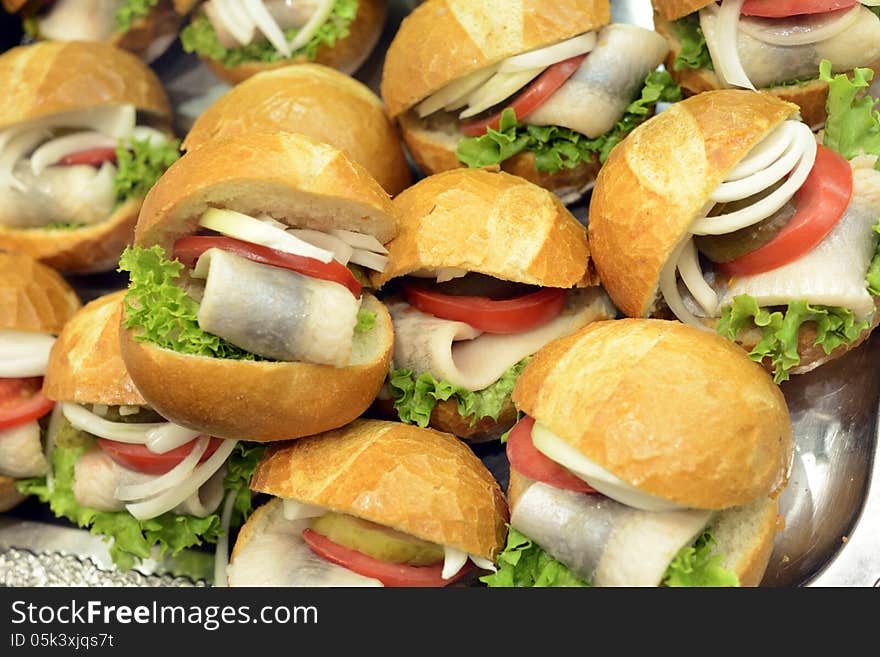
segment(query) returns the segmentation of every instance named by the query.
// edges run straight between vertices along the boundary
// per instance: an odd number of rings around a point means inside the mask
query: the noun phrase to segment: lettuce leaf
[[[481,577],[480,581],[491,587],[589,587],[590,584],[582,580],[563,564],[554,559],[530,539],[509,525],[509,530],[505,550],[497,557],[498,571],[492,574]]]
[[[118,169],[113,183],[118,203],[123,203],[132,198],[145,196],[159,178],[179,157],[179,140],[171,140],[157,146],[152,146],[147,138],[146,140],[135,140],[127,146],[119,145],[116,150],[117,165]]]
[[[374,328],[376,321],[376,313],[361,308],[358,312],[356,325],[354,329],[355,333],[368,332]]]
[[[260,41],[236,48],[228,49],[221,45],[212,24],[204,14],[197,14],[180,34],[180,38],[184,51],[197,54],[220,62],[229,69],[245,62],[275,62],[285,58],[267,41]],[[336,0],[329,18],[303,47],[293,52],[292,57],[303,55],[310,60],[315,60],[319,48],[323,45],[333,48],[337,41],[349,36],[351,23],[358,15],[358,0]],[[291,41],[298,32],[298,28],[293,28],[284,32],[286,40]]]
[[[604,163],[613,147],[647,117],[652,107],[658,102],[674,102],[681,99],[680,89],[667,71],[654,71],[647,76],[640,96],[627,107],[623,115],[612,130],[594,139],[569,129],[557,126],[538,126],[526,125],[519,122],[513,109],[509,107],[503,111],[498,131],[488,127],[485,135],[460,140],[457,151],[458,160],[470,167],[482,167],[496,165],[524,151],[534,152],[537,171],[556,173],[564,168],[570,169],[598,157],[600,163]]]
[[[400,420],[406,423],[416,424],[423,428],[428,426],[431,414],[438,401],[444,401],[455,397],[459,414],[463,417],[471,417],[471,427],[482,417],[491,417],[496,420],[511,393],[520,374],[531,359],[531,355],[508,369],[498,381],[484,389],[476,391],[471,391],[434,378],[431,374],[426,372],[416,377],[411,369],[397,369],[389,374],[389,385]]]
[[[749,357],[757,363],[768,357],[773,365],[774,381],[778,383],[789,379],[789,370],[799,364],[798,341],[800,327],[806,322],[816,322],[817,334],[814,345],[822,347],[826,354],[841,345],[848,345],[855,341],[863,331],[869,327],[869,321],[856,321],[852,311],[846,308],[811,305],[804,301],[792,301],[784,310],[772,311],[759,307],[756,300],[748,295],[737,295],[730,306],[723,309],[717,328],[718,333],[732,340],[736,339],[740,332],[755,326],[762,330],[762,338],[749,353]]]
[[[160,0],[128,0],[116,8],[115,15],[115,19],[117,31],[121,32],[125,32],[129,30],[133,22],[148,15],[153,7],[157,5]]]
[[[880,240],[878,244],[866,275],[867,289],[871,295],[876,296],[880,295]],[[875,233],[880,233],[880,219],[873,229]]]
[[[159,245],[148,248],[130,245],[122,254],[119,265],[119,271],[128,271],[130,275],[130,285],[124,300],[127,316],[124,324],[125,328],[141,329],[134,339],[153,343],[179,353],[219,358],[247,360],[265,360],[201,329],[197,321],[198,303],[176,284],[183,266],[180,262],[166,259],[164,250]]]
[[[681,47],[680,51],[673,64],[673,69],[677,71],[685,69],[699,69],[703,68],[714,70],[711,58],[705,38],[700,26],[699,14],[695,12],[675,21],[673,25],[676,31]]]
[[[823,60],[820,65],[820,79],[829,84],[829,93],[826,105],[827,111],[823,144],[834,150],[847,159],[851,159],[863,152],[867,154],[880,156],[880,100],[876,100],[866,93],[873,77],[873,70],[866,68],[854,68],[852,80],[845,74],[831,75],[831,63],[827,60]]]
[[[665,574],[661,585],[669,587],[740,587],[738,576],[733,572],[722,567],[723,556],[712,552],[715,542],[712,532],[706,529],[692,546],[682,548],[673,559]]]

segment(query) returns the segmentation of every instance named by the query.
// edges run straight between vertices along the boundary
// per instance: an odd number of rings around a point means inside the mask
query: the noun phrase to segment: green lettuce
[[[197,54],[220,62],[229,69],[246,62],[274,62],[285,58],[267,41],[260,41],[236,48],[228,49],[221,45],[212,24],[204,14],[199,14],[193,18],[188,26],[181,32],[180,39],[184,51]],[[319,48],[323,45],[334,47],[337,41],[348,36],[351,22],[356,18],[358,10],[358,0],[336,0],[329,18],[303,47],[293,52],[293,57],[303,55],[310,60],[315,60]],[[292,40],[298,31],[297,27],[284,32],[287,41]]]
[[[389,374],[389,387],[395,400],[394,405],[402,422],[416,424],[423,428],[428,426],[431,414],[438,401],[444,401],[455,397],[459,414],[465,418],[471,416],[471,427],[481,418],[490,417],[496,420],[514,388],[516,381],[530,360],[529,356],[508,369],[499,380],[486,388],[476,391],[471,391],[434,378],[431,374],[426,372],[416,376],[410,369],[398,369]]]
[[[509,531],[505,549],[497,558],[498,569],[495,573],[481,577],[480,581],[491,587],[587,587],[591,585],[582,580],[563,564],[554,559],[530,539],[512,527],[508,525]]]
[[[773,368],[774,380],[778,383],[789,379],[789,370],[799,364],[798,341],[800,327],[807,322],[816,322],[816,334],[815,346],[821,346],[827,355],[839,346],[852,344],[869,325],[867,320],[857,321],[850,309],[809,304],[805,301],[793,301],[782,310],[772,311],[759,307],[756,300],[748,295],[737,295],[730,306],[723,309],[717,328],[718,333],[734,341],[741,331],[757,327],[762,331],[762,337],[749,354],[750,359],[759,362],[769,358]]]
[[[681,47],[680,51],[673,64],[673,69],[677,71],[685,69],[699,69],[704,68],[713,70],[713,65],[704,35],[701,29],[698,13],[693,13],[673,22]]]
[[[130,285],[124,301],[127,316],[123,326],[140,330],[135,339],[139,341],[152,343],[179,353],[219,358],[247,360],[262,360],[261,358],[201,329],[197,320],[199,304],[176,284],[184,265],[176,260],[167,260],[163,247],[155,246],[148,249],[140,246],[129,246],[122,254],[119,265],[119,271],[128,271],[130,275]]]
[[[640,96],[627,107],[622,117],[610,131],[594,139],[569,129],[557,126],[537,126],[520,124],[512,107],[503,110],[498,131],[489,127],[484,135],[460,140],[457,151],[458,160],[470,167],[482,167],[496,165],[524,151],[534,152],[537,171],[556,173],[564,168],[571,169],[585,162],[592,162],[597,156],[600,163],[604,163],[613,147],[646,118],[656,102],[674,102],[681,99],[680,89],[667,71],[654,71],[647,76]]]
[[[358,312],[356,325],[354,329],[355,333],[359,333],[368,332],[374,328],[376,321],[376,313],[364,309],[360,309]]]
[[[37,496],[41,501],[48,504],[55,515],[65,518],[110,542],[109,551],[113,561],[121,570],[130,570],[141,560],[153,556],[153,549],[158,548],[158,557],[177,554],[185,549],[205,543],[215,543],[221,534],[221,523],[219,515],[215,513],[204,518],[166,513],[152,519],[140,521],[126,512],[105,512],[80,506],[73,495],[74,465],[77,459],[88,447],[83,446],[71,448],[56,446],[52,455],[54,478],[53,489],[49,489],[45,478],[26,479],[18,482],[18,488],[24,494]],[[251,511],[251,495],[248,485],[261,453],[263,446],[250,446],[239,443],[228,460],[228,473],[223,485],[226,491],[237,491],[234,507],[233,524],[239,526]]]
[[[722,567],[723,556],[712,552],[715,542],[710,530],[706,529],[692,546],[682,548],[673,559],[668,568],[662,581],[662,586],[673,587],[740,587],[739,579],[735,573]]]
[[[874,296],[880,295],[880,241],[878,244],[866,275],[867,288],[870,294]],[[875,233],[880,233],[880,219],[873,229]]]
[[[171,140],[155,146],[151,145],[149,139],[144,140],[135,140],[126,145],[120,144],[116,150],[117,165],[118,169],[113,184],[118,203],[123,203],[132,198],[145,196],[168,167],[179,158],[179,140]]]
[[[153,7],[157,5],[160,0],[128,0],[123,4],[119,5],[116,9],[115,14],[116,29],[120,32],[125,32],[129,30],[133,22],[148,15]]]
[[[829,84],[829,93],[826,105],[827,111],[823,142],[824,145],[834,150],[847,159],[851,159],[862,152],[880,156],[880,100],[875,100],[866,93],[873,77],[873,70],[865,68],[855,68],[851,81],[846,74],[831,75],[831,63],[827,60],[823,60],[820,65],[820,79]]]

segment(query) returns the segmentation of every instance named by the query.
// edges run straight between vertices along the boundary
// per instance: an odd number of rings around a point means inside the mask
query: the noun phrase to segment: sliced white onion
[[[173,509],[172,513],[179,515],[189,515],[199,518],[204,518],[214,513],[223,501],[224,493],[224,482],[227,472],[225,463],[196,491]]]
[[[141,407],[137,405],[120,405],[118,408],[119,415],[124,416],[135,415],[139,413],[141,409]]]
[[[64,415],[73,427],[102,438],[132,444],[145,444],[150,429],[157,429],[166,423],[133,423],[129,424],[109,421],[84,408],[78,404],[67,402],[62,403]]]
[[[156,129],[146,126],[135,126],[127,143],[140,142],[147,141],[151,147],[159,146],[169,141],[168,135]]]
[[[248,13],[241,4],[241,0],[211,0],[212,7],[217,18],[229,34],[242,45],[247,45],[253,40],[256,26]]]
[[[511,57],[503,61],[499,69],[500,72],[511,72],[522,71],[540,67],[548,67],[559,62],[590,52],[595,46],[597,39],[595,32],[589,32],[559,43]]]
[[[754,147],[745,158],[738,163],[728,174],[725,180],[730,181],[738,180],[752,175],[768,167],[780,157],[790,145],[791,135],[785,130],[781,130],[777,128]]]
[[[355,248],[381,254],[387,255],[389,252],[382,243],[377,240],[374,236],[362,233],[340,229],[331,229],[330,234],[340,239],[351,246]]]
[[[684,302],[679,291],[677,279],[678,264],[683,251],[693,238],[689,237],[675,249],[661,272],[659,284],[661,293],[668,307],[679,320],[701,330],[712,331],[707,325],[689,311]]]
[[[737,32],[741,10],[744,0],[722,0],[721,6],[718,10],[716,28],[714,33],[704,31],[707,35],[707,42],[715,69],[724,84],[728,86],[736,86],[756,90],[744,70],[737,49]],[[708,8],[700,9],[701,18],[707,13],[714,12],[714,3]]]
[[[450,546],[444,546],[444,563],[441,576],[444,580],[449,579],[458,573],[466,563],[468,556],[466,552]]]
[[[388,263],[388,257],[374,253],[355,249],[351,257],[350,262],[354,263],[375,271],[383,272]]]
[[[686,241],[677,265],[680,274],[685,285],[708,316],[714,317],[718,308],[718,295],[706,281],[700,266],[697,250],[694,241],[690,239]]]
[[[0,330],[0,378],[12,378],[41,376],[45,373],[48,363],[50,352],[56,338],[49,334],[45,333],[8,330]]]
[[[301,256],[313,258],[325,263],[330,262],[333,258],[333,254],[329,251],[315,247],[289,233],[250,216],[230,210],[225,209],[211,208],[204,213],[199,221],[199,225],[227,236]]]
[[[190,442],[202,434],[198,431],[194,431],[170,422],[166,422],[155,428],[146,431],[145,445],[152,453],[162,454],[177,448]]]
[[[468,555],[471,560],[478,568],[494,572],[497,572],[497,567],[491,560],[471,554]]]
[[[101,133],[92,131],[82,131],[73,133],[46,141],[33,152],[30,157],[31,168],[34,174],[38,176],[49,166],[55,164],[65,156],[87,150],[98,148],[116,148],[117,140]]]
[[[509,73],[497,73],[486,83],[468,97],[468,108],[458,115],[460,119],[465,119],[476,115],[502,102],[524,87],[546,69],[542,67]]]
[[[222,445],[204,462],[196,467],[184,483],[147,500],[126,505],[126,509],[135,517],[142,520],[156,517],[171,510],[199,489],[225,462],[236,445],[237,440],[224,440]]]
[[[214,587],[228,587],[228,582],[227,576],[229,545],[229,537],[232,512],[234,508],[234,503],[237,491],[231,490],[227,493],[221,517],[221,535],[217,542],[215,550],[214,575]]]
[[[293,521],[318,517],[322,516],[327,512],[326,508],[320,506],[304,503],[294,499],[282,498],[283,506],[283,514],[285,519]]]
[[[351,258],[353,251],[352,247],[336,236],[316,230],[306,229],[288,229],[287,232],[308,243],[333,253],[334,259],[343,264],[347,264]]]
[[[860,3],[866,6],[880,6],[880,0],[859,0]]]
[[[488,81],[497,71],[498,66],[491,66],[474,72],[450,83],[421,102],[416,108],[419,117],[423,118],[441,109],[451,110],[456,109],[466,104],[467,96]]]
[[[291,57],[291,49],[284,35],[283,31],[267,9],[261,0],[243,0],[243,6],[246,11],[257,27],[276,50],[286,57]]]
[[[742,16],[739,23],[739,28],[744,33],[764,43],[781,46],[791,46],[806,45],[830,39],[853,25],[859,18],[861,7],[857,4],[851,8],[815,14],[801,15],[785,18],[767,18]]]
[[[308,44],[308,43],[314,35],[327,20],[332,12],[336,0],[322,0],[320,5],[316,9],[306,24],[302,26],[293,39],[289,44],[290,51],[295,51]]]
[[[46,128],[38,127],[22,131],[9,138],[0,156],[0,185],[6,185],[23,192],[26,188],[13,174],[13,169],[18,161],[33,150],[38,144],[52,135]]]
[[[92,404],[92,412],[102,418],[106,418],[109,411],[109,406],[105,404]]]
[[[210,438],[202,435],[196,442],[189,454],[173,468],[167,472],[142,483],[118,486],[114,494],[116,499],[127,502],[152,497],[181,484],[191,475],[208,446]]]

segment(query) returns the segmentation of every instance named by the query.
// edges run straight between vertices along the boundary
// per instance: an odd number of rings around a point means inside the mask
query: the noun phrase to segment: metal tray
[[[777,538],[764,580],[764,586],[880,586],[880,461],[878,454],[878,407],[880,396],[880,333],[841,359],[781,385],[792,416],[796,448],[789,484],[779,500],[786,527]],[[34,500],[29,500],[0,518],[0,585],[119,585],[148,586],[205,585],[211,579],[210,553],[191,549],[180,558],[145,562],[130,574],[115,571],[101,539],[56,519]],[[227,88],[197,58],[183,53],[177,45],[154,63],[176,110],[175,128],[183,135],[199,112]],[[416,0],[390,0],[388,23],[375,51],[356,76],[378,93],[384,52],[403,16],[420,3]],[[85,301],[125,286],[125,277],[113,272],[101,275],[69,277]],[[650,0],[612,0],[613,20],[653,27]],[[474,446],[475,451],[505,488],[508,474],[504,450],[497,442]],[[587,219],[587,201],[570,208],[584,223]]]

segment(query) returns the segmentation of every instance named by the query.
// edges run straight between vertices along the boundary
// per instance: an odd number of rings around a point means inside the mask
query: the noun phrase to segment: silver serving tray
[[[880,461],[874,457],[878,454],[878,406],[880,399],[880,334],[840,359],[782,385],[792,418],[796,448],[789,484],[779,500],[786,527],[778,535],[763,583],[767,586],[880,586]],[[190,549],[180,559],[150,559],[129,574],[115,571],[102,539],[54,519],[32,499],[0,519],[0,584],[25,586],[54,585],[105,585],[158,586],[203,585],[211,580],[210,554]],[[154,64],[176,109],[175,126],[181,136],[210,101],[227,89],[197,58],[185,54],[176,46]],[[378,93],[383,55],[402,17],[420,3],[415,0],[391,0],[387,26],[376,50],[356,76]],[[85,301],[125,286],[125,278],[113,272],[101,275],[69,277]],[[612,0],[613,20],[653,27],[650,0]],[[503,448],[496,442],[473,447],[502,485],[506,487],[508,472]],[[571,208],[581,220],[586,221],[586,201]]]

